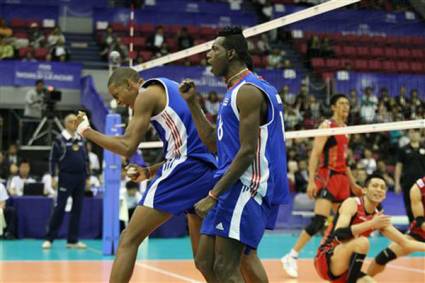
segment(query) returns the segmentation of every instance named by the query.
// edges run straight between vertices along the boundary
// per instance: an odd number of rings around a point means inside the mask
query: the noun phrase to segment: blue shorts
[[[220,196],[218,202],[210,211],[204,219],[201,229],[201,234],[212,236],[217,236],[234,239],[253,249],[257,248],[266,228],[273,228],[277,216],[278,206],[269,207],[267,204],[263,203],[261,197],[252,197],[249,187],[245,186],[240,182],[238,182]],[[273,221],[268,220],[272,217]]]
[[[191,211],[196,202],[208,195],[208,191],[215,185],[214,176],[216,168],[209,163],[194,159],[188,158],[167,160],[161,167],[151,181],[149,186],[146,190],[139,204],[148,207],[156,209],[163,212],[167,212],[176,215]]]

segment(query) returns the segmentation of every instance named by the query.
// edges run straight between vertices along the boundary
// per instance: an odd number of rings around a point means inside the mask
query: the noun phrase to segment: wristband
[[[78,125],[77,129],[77,133],[81,136],[83,136],[83,132],[88,129],[90,128],[90,124],[88,119],[86,115],[85,116],[84,114],[83,119],[79,125]]]

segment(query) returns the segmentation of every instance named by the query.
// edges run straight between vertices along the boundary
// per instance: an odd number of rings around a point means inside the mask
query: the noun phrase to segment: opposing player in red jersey
[[[369,242],[367,238],[373,231],[378,230],[386,237],[395,242],[408,252],[419,251],[425,251],[425,244],[409,239],[392,226],[390,218],[377,210],[380,203],[385,199],[387,188],[385,181],[381,175],[371,175],[366,179],[365,186],[365,195],[362,197],[351,197],[344,201],[339,209],[332,225],[329,226],[315,258],[314,263],[317,272],[322,279],[337,283],[375,282],[372,278],[361,271],[364,259],[369,249]]]
[[[425,243],[425,176],[417,181],[410,190],[410,195],[412,211],[415,219],[411,224],[407,236],[410,239]],[[387,263],[399,257],[404,256],[409,254],[411,252],[396,243],[391,243],[389,246],[378,254],[368,269],[367,274],[371,276],[374,276],[384,270]]]
[[[348,144],[349,140],[347,135],[330,136],[316,137],[313,144],[313,148],[310,156],[308,169],[309,171],[309,177],[307,193],[311,198],[315,197],[316,199],[313,217],[310,224],[303,230],[291,251],[281,259],[283,268],[290,277],[294,278],[298,278],[297,263],[298,254],[301,250],[315,234],[322,230],[330,213],[332,208],[336,209],[338,205],[350,196],[351,190],[357,195],[361,195],[363,190],[356,184],[346,161]],[[329,128],[342,127],[346,126],[346,121],[349,115],[350,105],[348,98],[342,94],[336,94],[331,99],[331,107],[333,114],[331,120],[326,120],[321,124],[320,128]]]

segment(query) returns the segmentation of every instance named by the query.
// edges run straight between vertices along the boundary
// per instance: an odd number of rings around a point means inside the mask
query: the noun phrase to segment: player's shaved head
[[[124,85],[122,84],[127,84],[128,80],[135,81],[133,82],[138,82],[139,80],[139,74],[134,69],[126,67],[121,67],[114,70],[108,81],[108,87],[112,85],[119,86]]]

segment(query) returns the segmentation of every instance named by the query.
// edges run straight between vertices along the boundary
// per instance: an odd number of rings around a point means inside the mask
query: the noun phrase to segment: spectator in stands
[[[298,109],[294,107],[289,107],[291,108],[285,109],[284,117],[285,125],[286,129],[291,130],[295,128],[296,126],[300,124],[303,118]]]
[[[64,62],[69,60],[69,58],[70,54],[68,48],[65,46],[65,42],[61,39],[63,38],[59,38],[57,42],[50,51],[50,54],[49,54],[52,61],[57,61]],[[49,58],[48,61],[50,61]]]
[[[376,117],[376,112],[378,104],[378,100],[376,96],[373,93],[373,89],[370,87],[366,87],[364,91],[364,95],[361,99],[360,115],[362,123],[371,123],[375,121]]]
[[[309,59],[316,57],[319,57],[320,55],[321,46],[320,39],[317,35],[315,35],[309,40],[308,44],[308,48],[307,55]]]
[[[87,149],[89,160],[90,171],[94,174],[100,174],[101,170],[100,165],[99,158],[96,153],[93,152],[92,143],[88,142],[87,145]]]
[[[10,37],[13,33],[12,29],[6,26],[5,21],[2,19],[0,19],[0,37]]]
[[[388,186],[389,187],[394,188],[394,179],[389,172],[388,172],[386,163],[382,160],[378,160],[377,164],[377,168],[375,172],[377,174],[383,176]]]
[[[290,90],[288,85],[285,85],[280,89],[279,94],[285,106],[292,106],[295,104],[296,96],[294,93],[290,92]],[[286,110],[286,107],[285,108]]]
[[[353,124],[355,125],[359,123],[360,115],[360,100],[358,97],[357,90],[355,89],[351,89],[349,94],[350,100],[350,116],[349,121]]]
[[[390,105],[390,102],[391,98],[389,94],[388,88],[384,87],[381,87],[379,91],[378,99],[380,103],[384,103],[384,104],[387,108],[388,109]]]
[[[8,206],[6,202],[9,197],[6,189],[2,183],[0,183],[0,238],[9,239],[16,239],[16,212],[14,207]]]
[[[376,161],[371,150],[367,148],[364,152],[364,156],[360,163],[365,169],[368,175],[371,175],[376,170],[377,166]]]
[[[103,48],[105,48],[109,49],[115,41],[116,37],[113,32],[112,27],[108,26],[108,27],[102,37],[100,43]]]
[[[420,115],[417,114],[422,112],[425,105],[424,101],[419,97],[417,89],[412,89],[410,95],[410,103],[411,111],[410,109],[411,117],[412,119],[416,119],[420,118]]]
[[[293,160],[288,160],[287,163],[287,174],[289,185],[289,187],[290,191],[295,192],[296,190],[295,175],[298,170],[298,165],[297,161]]]
[[[45,88],[44,81],[42,80],[36,80],[35,84],[35,88],[29,90],[26,95],[26,103],[24,112],[24,116],[30,118],[35,118],[40,119],[42,116],[43,99],[45,94],[46,89]]]
[[[14,57],[14,49],[12,45],[8,39],[3,37],[2,39],[0,36],[0,60],[13,59]]]
[[[166,40],[163,26],[158,26],[156,29],[155,33],[149,36],[147,40],[147,44],[148,46],[154,54],[162,54],[164,51],[164,47],[166,50]]]
[[[30,25],[29,36],[28,41],[29,39],[29,46],[33,48],[40,48],[45,47],[46,43],[46,39],[44,34],[40,31],[38,24],[35,22]]]
[[[192,47],[194,42],[193,38],[188,32],[187,28],[185,27],[183,27],[180,31],[177,38],[178,48],[178,50],[181,50],[186,49]]]
[[[35,179],[31,177],[30,176],[30,169],[31,169],[29,161],[23,159],[19,165],[19,168],[18,175],[13,177],[10,182],[8,189],[9,194],[12,196],[22,196],[23,194],[24,184],[29,183],[34,183]]]
[[[279,48],[275,47],[271,50],[273,51],[268,55],[267,60],[268,66],[266,66],[270,69],[278,69],[283,67],[283,57]]]
[[[76,132],[76,123],[77,117],[73,113],[66,116],[64,123],[65,128],[55,141],[52,147],[50,155],[50,174],[53,178],[58,175],[58,190],[57,203],[54,209],[49,225],[45,240],[42,245],[42,249],[50,249],[53,241],[56,237],[63,220],[67,199],[71,196],[73,200],[67,240],[67,248],[85,249],[86,245],[78,240],[79,235],[80,219],[82,209],[83,199],[86,187],[86,180],[89,175],[89,161],[84,140]]]
[[[213,91],[209,92],[207,100],[205,102],[205,107],[207,116],[211,122],[215,123],[217,118],[218,112],[220,105],[220,101],[217,92]]]
[[[329,58],[334,57],[334,52],[332,48],[332,46],[328,37],[325,37],[321,43],[320,46],[320,51],[321,57]]]
[[[29,49],[27,53],[26,51],[25,57],[22,58],[22,61],[25,62],[37,62],[37,60],[34,56],[34,52],[31,48],[30,51]]]
[[[51,48],[55,46],[60,41],[64,43],[65,43],[66,40],[62,32],[58,26],[56,26],[52,32],[48,37],[48,47]]]
[[[356,171],[356,175],[355,178],[357,182],[360,186],[364,186],[366,180],[368,176],[368,175],[364,167],[358,165],[355,171]]]
[[[380,100],[379,101],[378,110],[377,109],[376,121],[379,123],[393,122],[393,116],[388,110],[384,101]]]
[[[5,160],[6,164],[15,164],[17,165],[20,161],[20,156],[18,152],[18,146],[15,144],[13,143],[9,145],[6,155]]]
[[[296,98],[295,103],[295,107],[299,112],[302,116],[304,113],[304,112],[307,108],[307,99],[309,95],[309,87],[307,84],[303,84],[300,89],[300,91]]]
[[[406,86],[402,85],[400,88],[399,95],[395,97],[395,99],[401,111],[406,119],[410,118],[410,109],[409,104],[410,106],[410,101],[408,97],[407,96],[407,91]]]

